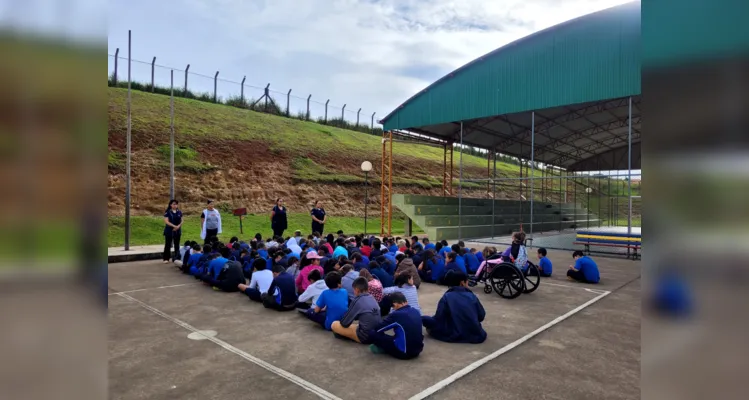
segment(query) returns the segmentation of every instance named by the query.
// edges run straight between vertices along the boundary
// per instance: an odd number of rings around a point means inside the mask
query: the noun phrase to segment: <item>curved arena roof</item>
[[[610,170],[627,168],[627,155],[630,97],[632,102],[632,168],[640,169],[640,66],[641,62],[640,1],[596,12],[535,33],[484,55],[445,76],[412,97],[381,120],[385,130],[406,130],[451,142],[458,141],[462,121],[464,144],[484,148],[527,159],[531,159],[531,125],[535,126],[534,157],[536,161],[563,167],[569,170]],[[536,112],[532,121],[531,111]]]

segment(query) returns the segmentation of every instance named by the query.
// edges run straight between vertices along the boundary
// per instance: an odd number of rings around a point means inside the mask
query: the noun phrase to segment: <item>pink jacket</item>
[[[324,272],[322,267],[318,265],[308,265],[302,269],[296,279],[296,285],[298,293],[304,292],[310,284],[308,277],[310,272],[315,269],[319,271],[322,276]]]

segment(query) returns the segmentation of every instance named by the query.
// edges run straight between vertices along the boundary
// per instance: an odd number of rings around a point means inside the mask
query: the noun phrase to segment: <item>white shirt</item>
[[[251,280],[249,287],[257,289],[261,293],[267,293],[269,288],[271,285],[274,278],[272,272],[266,269],[265,270],[257,271],[253,272]],[[276,293],[278,290],[276,288]]]
[[[306,290],[299,296],[298,301],[301,302],[306,302],[311,299],[313,305],[316,304],[319,297],[323,291],[328,289],[327,285],[323,279],[320,279],[313,284],[308,286]]]

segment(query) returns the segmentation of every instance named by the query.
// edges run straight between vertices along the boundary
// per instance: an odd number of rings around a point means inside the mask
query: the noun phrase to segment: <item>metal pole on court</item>
[[[534,197],[535,179],[534,181],[535,163],[535,113],[533,110],[532,114],[531,127],[531,160],[530,164],[531,168],[530,177],[531,186],[530,205],[530,237],[532,238],[533,233],[534,201]]]
[[[127,105],[127,123],[126,146],[126,195],[125,202],[125,232],[124,249],[129,251],[130,243],[130,220],[131,186],[131,29],[128,32],[128,82]]]
[[[175,199],[175,187],[174,183],[175,179],[175,165],[174,160],[175,148],[174,125],[174,70],[171,70],[171,84],[170,107],[170,199]]]
[[[459,233],[458,231],[459,240],[462,240],[462,185],[463,163],[463,123],[461,120],[460,125],[460,158],[459,163],[460,161],[459,172],[459,194],[458,198],[459,202],[459,227],[458,225]]]
[[[496,212],[495,214],[496,196],[496,160],[497,156],[496,149],[496,145],[493,150],[493,177],[492,184],[493,188],[492,201],[492,238],[494,238],[495,234]]]
[[[632,175],[632,99],[633,98],[629,97],[628,112],[628,210],[628,235],[631,235],[632,227],[632,185],[631,181]],[[628,251],[629,254],[629,248]]]

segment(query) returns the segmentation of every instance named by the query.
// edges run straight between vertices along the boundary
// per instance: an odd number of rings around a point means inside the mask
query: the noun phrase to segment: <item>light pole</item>
[[[594,190],[590,187],[586,187],[587,202],[586,209],[586,214],[587,224],[586,229],[589,229],[590,215],[590,193]]]
[[[361,169],[365,175],[365,212],[364,231],[364,235],[367,236],[367,231],[368,197],[368,174],[372,169],[372,164],[368,161],[364,161],[361,165]]]

